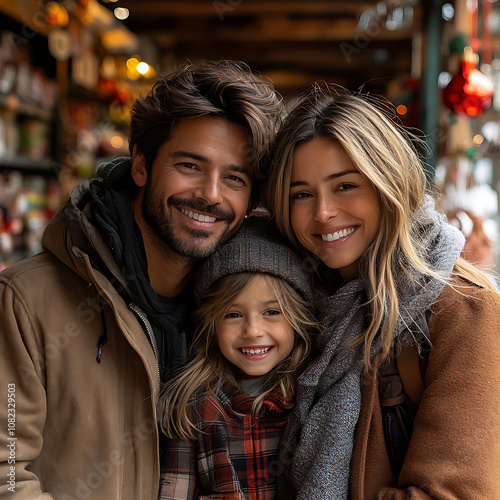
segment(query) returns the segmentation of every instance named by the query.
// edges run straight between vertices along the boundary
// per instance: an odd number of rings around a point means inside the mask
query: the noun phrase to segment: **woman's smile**
[[[338,269],[344,279],[349,279],[357,274],[359,258],[367,249],[378,232],[381,218],[381,208],[378,193],[372,184],[360,173],[344,150],[337,141],[327,137],[314,139],[297,147],[294,157],[290,189],[290,222],[296,238],[307,249],[321,258],[329,268]]]

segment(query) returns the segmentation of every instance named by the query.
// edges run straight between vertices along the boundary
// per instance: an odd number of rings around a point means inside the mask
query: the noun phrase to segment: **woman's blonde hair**
[[[161,395],[158,407],[160,426],[167,437],[188,440],[195,438],[198,430],[191,420],[189,414],[189,406],[193,396],[206,392],[217,398],[225,379],[236,385],[236,379],[230,363],[223,356],[218,345],[217,328],[234,301],[244,288],[259,276],[263,276],[274,291],[282,313],[293,329],[295,336],[294,346],[290,354],[268,373],[264,391],[254,402],[252,411],[257,413],[268,395],[273,392],[277,392],[285,399],[290,395],[297,377],[304,367],[311,349],[311,336],[320,329],[308,304],[291,285],[282,279],[268,274],[244,272],[225,276],[214,283],[212,287],[204,292],[200,306],[195,313],[195,320],[199,323],[191,349],[193,358],[177,377],[168,384]]]
[[[295,149],[300,145],[317,138],[331,138],[339,143],[355,166],[375,187],[380,197],[381,215],[380,227],[371,245],[367,250],[368,278],[369,285],[368,294],[372,309],[370,324],[360,340],[364,347],[365,364],[369,368],[371,364],[371,347],[376,336],[381,332],[382,347],[380,363],[388,357],[393,345],[393,332],[399,316],[399,297],[394,270],[412,271],[446,281],[428,265],[427,248],[423,248],[415,215],[421,205],[426,189],[426,177],[421,160],[414,144],[424,145],[422,140],[406,131],[388,116],[389,104],[383,103],[386,110],[382,112],[382,102],[366,96],[352,94],[342,89],[316,85],[302,99],[290,113],[277,136],[268,184],[268,205],[278,227],[284,236],[300,248],[290,223],[290,186]],[[493,284],[484,275],[463,259],[458,259],[455,268],[455,274],[494,290]]]

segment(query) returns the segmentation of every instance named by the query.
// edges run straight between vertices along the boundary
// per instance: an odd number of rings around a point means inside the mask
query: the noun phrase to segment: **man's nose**
[[[200,179],[200,184],[197,189],[195,193],[196,198],[200,201],[208,205],[216,205],[222,203],[222,189],[221,182],[218,176],[210,175]]]

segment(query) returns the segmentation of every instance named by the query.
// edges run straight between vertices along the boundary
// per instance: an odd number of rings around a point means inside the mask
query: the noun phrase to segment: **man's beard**
[[[143,217],[158,240],[179,256],[198,259],[208,256],[220,247],[233,233],[231,225],[235,218],[234,212],[224,210],[218,207],[201,203],[194,200],[187,200],[174,195],[170,196],[165,203],[160,196],[153,193],[148,179],[145,189],[142,207]],[[183,235],[176,234],[181,230],[175,228],[171,218],[166,209],[177,210],[176,206],[199,211],[225,221],[226,225],[225,230],[217,237],[205,230],[186,227],[182,228]],[[203,245],[209,238],[213,238],[211,244]]]

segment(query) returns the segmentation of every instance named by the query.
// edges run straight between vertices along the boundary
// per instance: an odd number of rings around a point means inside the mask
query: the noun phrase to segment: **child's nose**
[[[245,327],[244,334],[245,337],[250,338],[255,338],[262,337],[263,335],[261,326],[259,321],[254,319],[250,319],[247,323]]]

